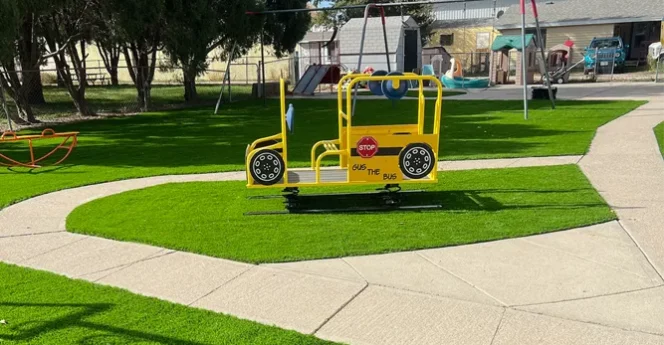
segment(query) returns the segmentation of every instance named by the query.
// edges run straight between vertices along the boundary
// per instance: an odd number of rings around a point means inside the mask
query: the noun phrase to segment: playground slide
[[[487,78],[479,79],[461,78],[461,77],[450,78],[444,75],[441,77],[441,81],[447,89],[457,89],[480,88],[488,88],[491,81]]]
[[[328,72],[331,66],[329,65],[310,65],[302,77],[298,82],[295,87],[293,91],[294,94],[309,95],[313,95],[315,90],[321,82]]]

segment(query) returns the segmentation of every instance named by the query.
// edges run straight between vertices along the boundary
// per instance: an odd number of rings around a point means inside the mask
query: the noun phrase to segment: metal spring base
[[[247,212],[243,215],[264,215],[342,213],[371,212],[404,211],[429,210],[442,208],[442,205],[438,204],[405,205],[404,202],[408,195],[426,192],[421,190],[402,191],[398,185],[387,185],[373,192],[317,194],[299,195],[299,188],[288,188],[283,190],[281,195],[263,196],[253,196],[248,199],[267,199],[284,198],[285,210]]]

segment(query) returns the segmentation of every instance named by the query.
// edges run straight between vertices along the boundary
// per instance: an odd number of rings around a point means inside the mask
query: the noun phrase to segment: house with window
[[[513,4],[518,4],[519,0],[485,0],[465,3],[453,3],[447,4],[441,3],[433,5],[433,14],[435,19],[427,45],[423,48],[423,63],[432,65],[436,74],[443,74],[449,67],[449,57],[453,56],[457,61],[461,62],[466,72],[471,73],[484,73],[488,71],[490,56],[490,48],[496,36],[500,34],[495,28],[496,18],[503,13]]]
[[[513,4],[518,4],[520,0],[484,0],[465,3],[435,4],[433,8],[433,13],[435,20],[432,25],[433,29],[427,47],[443,47],[451,54],[460,54],[481,51],[488,52],[493,40],[499,34],[494,28],[497,16],[501,15]]]
[[[584,50],[595,37],[621,37],[624,43],[629,46],[627,53],[627,60],[636,61],[645,61],[648,53],[648,46],[663,39],[662,24],[662,18],[664,14],[664,0],[550,0],[545,2],[538,2],[538,9],[542,31],[542,37],[546,49],[563,43],[571,39],[575,44],[573,52],[572,61],[578,61],[583,58]],[[514,4],[505,10],[504,14],[497,17],[495,28],[505,35],[519,35],[521,28],[521,16],[518,4]],[[527,33],[536,34],[534,18],[528,4],[527,27]]]

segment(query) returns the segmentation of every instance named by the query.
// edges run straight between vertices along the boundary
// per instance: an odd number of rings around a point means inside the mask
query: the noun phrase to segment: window
[[[441,34],[440,37],[440,45],[443,46],[450,46],[454,44],[454,34]]]
[[[490,33],[486,32],[476,33],[476,48],[479,49],[488,49],[490,45]]]

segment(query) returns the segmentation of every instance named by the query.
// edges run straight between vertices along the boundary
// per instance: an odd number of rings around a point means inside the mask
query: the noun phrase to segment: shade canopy
[[[496,37],[492,45],[491,49],[494,51],[499,51],[505,49],[515,49],[522,52],[522,40],[520,35],[501,35]],[[535,38],[533,34],[526,34],[526,46],[530,45],[531,41]]]

